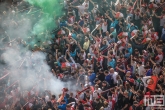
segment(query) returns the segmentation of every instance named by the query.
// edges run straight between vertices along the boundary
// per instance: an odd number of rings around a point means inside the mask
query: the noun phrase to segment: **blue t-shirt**
[[[132,54],[132,48],[128,48],[129,53]]]
[[[76,41],[77,39],[76,35],[77,36],[75,33],[71,33],[73,34],[71,35],[73,39],[74,38]]]
[[[151,76],[152,70],[153,69],[149,69],[146,74],[146,76]]]
[[[94,81],[96,77],[96,75],[97,74],[93,73],[89,76],[89,81],[90,81],[92,85],[94,85]]]
[[[129,31],[130,31],[130,29],[131,25],[129,24],[126,25],[126,30]]]
[[[84,21],[82,19],[79,23],[80,26],[82,27],[84,25]]]
[[[115,28],[114,31],[111,33],[115,39],[117,37],[117,33]]]
[[[66,110],[66,104],[61,104],[63,105],[59,105],[58,108],[58,109],[62,110]]]
[[[108,41],[110,43],[114,43],[115,42],[115,38],[113,38]]]
[[[116,61],[114,60],[116,59],[112,59],[112,60],[108,62],[108,66],[112,66],[110,67],[115,68]]]
[[[134,29],[135,30],[139,28],[136,26],[130,26],[130,31],[131,33]]]
[[[111,85],[111,75],[107,75],[106,77],[105,75],[105,81],[108,82],[109,85]]]
[[[67,25],[67,21],[64,21],[60,22],[60,27],[64,27],[62,26],[66,27]]]
[[[76,55],[76,48],[74,52],[70,52],[71,57],[75,57]]]
[[[118,20],[114,20],[116,21],[112,22],[110,27],[112,27],[116,28],[116,27],[119,22]]]
[[[58,66],[61,67],[61,65],[59,61],[57,61]]]
[[[129,58],[131,54],[129,53],[128,53],[124,55],[126,57],[124,58]]]

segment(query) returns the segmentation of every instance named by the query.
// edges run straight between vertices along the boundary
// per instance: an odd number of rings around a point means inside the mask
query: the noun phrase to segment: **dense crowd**
[[[71,82],[77,89],[77,91],[68,88],[64,88],[59,96],[52,95],[50,91],[46,91],[40,95],[33,94],[28,96],[31,101],[27,101],[21,97],[13,106],[12,101],[5,99],[0,102],[0,108],[4,110],[12,106],[12,109],[17,110],[73,110],[145,110],[158,109],[158,107],[156,108],[145,105],[144,99],[145,95],[165,95],[165,75],[164,60],[165,44],[164,46],[165,38],[165,4],[164,0],[156,0],[152,1],[146,0],[84,0],[64,0],[64,7],[65,15],[58,19],[56,23],[60,26],[55,32],[55,36],[47,49],[40,49],[37,47],[34,48],[37,50],[43,51],[48,54],[46,60],[51,69],[52,75],[63,82]],[[18,87],[12,87],[13,91],[17,91]],[[153,80],[148,82],[146,78]],[[20,96],[15,96],[16,100]]]

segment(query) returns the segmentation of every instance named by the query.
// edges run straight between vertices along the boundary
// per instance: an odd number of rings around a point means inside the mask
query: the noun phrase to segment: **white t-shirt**
[[[153,71],[155,74],[159,74],[160,73],[162,68],[160,67],[155,67]]]
[[[83,55],[81,52],[81,55],[83,58],[84,61],[86,58],[86,53],[84,51]]]
[[[94,55],[93,50],[90,45],[89,49],[89,53],[93,56]]]
[[[78,7],[77,5],[79,12],[79,16],[84,14],[85,8],[83,5],[79,5]]]
[[[138,74],[140,75],[144,75],[145,72],[144,65],[142,65],[138,67]]]
[[[104,24],[103,22],[102,27],[103,32],[107,32],[107,24]]]
[[[112,73],[109,74],[111,74],[115,84],[117,83],[116,75],[117,77],[118,73],[116,72]]]
[[[94,90],[93,95],[94,98],[97,98],[98,97],[98,93],[101,93],[102,91],[99,87],[98,90]]]
[[[88,1],[86,3],[85,1],[82,5],[86,8],[84,9],[89,9],[89,1]]]

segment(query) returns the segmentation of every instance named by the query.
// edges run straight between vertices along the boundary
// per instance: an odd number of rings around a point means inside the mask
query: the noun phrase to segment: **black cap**
[[[97,78],[94,80],[95,83],[100,80]]]

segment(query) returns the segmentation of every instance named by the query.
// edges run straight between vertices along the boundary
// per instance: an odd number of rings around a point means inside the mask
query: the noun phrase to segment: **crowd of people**
[[[1,101],[0,108],[4,110],[7,109],[7,104],[15,110],[83,110],[155,110],[159,108],[156,105],[151,107],[146,105],[143,98],[147,95],[165,95],[165,69],[164,65],[165,39],[165,4],[164,0],[116,0],[64,0],[64,7],[65,15],[59,18],[56,23],[60,26],[55,32],[53,40],[50,44],[48,49],[37,49],[40,47],[35,47],[36,50],[47,52],[47,62],[54,77],[55,77],[63,82],[72,82],[73,86],[77,88],[77,91],[64,87],[59,96],[55,96],[48,90],[40,95],[35,94],[27,96],[34,99],[26,103],[26,100],[22,98],[14,105],[9,105],[13,103],[5,99],[6,100]],[[146,78],[153,80],[151,81],[147,82]],[[17,90],[17,86],[12,88]]]

